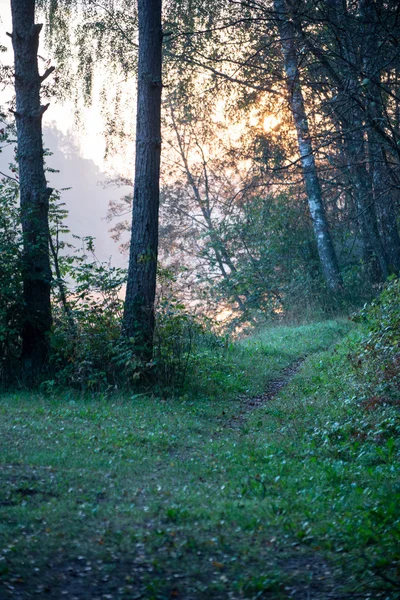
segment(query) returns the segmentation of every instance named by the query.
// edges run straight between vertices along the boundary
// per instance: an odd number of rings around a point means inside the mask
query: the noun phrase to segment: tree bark
[[[274,10],[277,23],[284,62],[291,109],[297,133],[298,145],[305,182],[308,200],[320,261],[327,285],[335,294],[342,290],[342,281],[322,199],[321,189],[314,158],[312,143],[310,137],[307,115],[305,109],[299,74],[295,43],[295,28],[291,19],[284,0],[274,0]]]
[[[41,82],[51,73],[52,69],[48,70],[43,77],[39,76],[37,56],[41,26],[34,23],[35,0],[11,0],[13,33],[11,34],[14,52],[16,104],[15,114],[17,130],[21,215],[23,238],[23,291],[25,307],[22,335],[22,364],[25,377],[29,381],[34,380],[46,366],[49,349],[49,335],[52,323],[50,298],[51,286],[51,272],[48,241],[49,237],[48,212],[51,189],[47,187],[44,171],[42,133],[42,116],[48,106],[41,106],[40,95]]]
[[[366,244],[370,246],[377,259],[383,280],[389,275],[388,263],[386,253],[379,232],[375,209],[375,202],[373,193],[372,180],[366,166],[367,160],[364,141],[362,123],[360,123],[354,111],[350,110],[349,114],[354,116],[351,120],[351,124],[349,128],[344,127],[343,134],[346,141],[350,178],[353,184],[355,200],[358,213],[364,233]]]
[[[370,169],[372,175],[375,205],[380,217],[383,244],[387,259],[388,272],[400,274],[400,241],[392,186],[390,184],[391,178],[386,155],[386,149],[373,127],[368,127],[368,138]],[[363,40],[362,54],[364,58],[363,70],[369,81],[367,92],[368,109],[371,116],[377,123],[385,123],[384,106],[384,100],[382,96],[380,87],[381,79],[381,64],[382,60],[379,50],[378,28],[380,24],[378,11],[381,7],[381,2],[369,0],[360,0],[360,13],[364,23],[364,30],[365,34]]]
[[[375,203],[379,212],[383,237],[384,247],[387,259],[388,270],[389,274],[400,274],[400,239],[397,221],[393,190],[390,185],[390,180],[389,167],[387,167],[385,154],[383,148],[379,146],[379,150],[377,150],[377,140],[372,133],[370,144],[374,145],[376,154],[372,158],[371,163],[373,175],[373,179]]]
[[[135,173],[134,194],[132,212],[132,229],[127,286],[123,322],[123,336],[134,339],[138,352],[145,361],[152,358],[154,329],[154,304],[155,300],[158,244],[159,186],[161,143],[162,43],[161,0],[138,0],[139,42],[137,115]]]
[[[328,20],[334,31],[335,39],[341,39],[340,48],[337,49],[337,55],[342,56],[344,67],[343,73],[334,69],[322,50],[316,47],[308,38],[301,27],[301,23],[297,20],[295,24],[296,30],[300,33],[302,41],[322,64],[328,74],[338,86],[337,100],[335,108],[336,116],[341,126],[346,149],[347,161],[347,167],[354,193],[354,198],[361,227],[361,237],[363,245],[363,252],[371,278],[376,271],[372,252],[376,257],[381,277],[385,279],[389,273],[386,254],[379,233],[374,203],[372,180],[368,171],[364,134],[364,114],[362,108],[366,108],[360,102],[360,85],[353,71],[359,63],[359,58],[353,32],[350,25],[353,21],[347,20],[347,8],[345,0],[326,0]]]
[[[364,53],[359,48],[366,41],[361,39],[351,27],[352,22],[348,17],[347,7],[343,0],[328,0],[329,19],[336,31],[336,36],[340,30],[342,40],[341,53],[343,60],[342,84],[339,88],[337,105],[342,108],[336,112],[338,119],[341,124],[343,137],[345,142],[349,174],[354,192],[354,197],[361,226],[364,254],[369,272],[372,279],[376,277],[377,271],[375,267],[379,265],[380,279],[386,279],[389,273],[388,261],[378,227],[372,177],[367,167],[368,162],[364,132],[365,128],[364,116],[358,104],[354,103],[354,98],[361,97],[360,83],[354,73],[354,68],[362,73],[361,57]],[[378,265],[375,264],[373,254],[376,256]]]

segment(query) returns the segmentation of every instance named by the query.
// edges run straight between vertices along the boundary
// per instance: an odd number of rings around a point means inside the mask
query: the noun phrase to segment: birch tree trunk
[[[13,31],[11,36],[14,52],[16,104],[15,114],[17,131],[21,213],[23,236],[23,291],[25,307],[22,335],[22,367],[27,381],[34,380],[46,364],[49,348],[49,335],[52,322],[50,298],[51,284],[51,271],[49,253],[49,232],[48,219],[49,199],[52,190],[48,188],[44,172],[42,134],[42,116],[48,106],[41,106],[40,95],[41,82],[54,70],[49,68],[43,76],[39,76],[37,56],[41,26],[34,23],[35,0],[11,0],[12,20]]]
[[[325,279],[330,290],[336,293],[340,292],[342,288],[342,281],[322,199],[321,187],[317,173],[308,123],[307,115],[305,109],[299,74],[295,43],[295,30],[284,0],[274,0],[274,10],[278,28],[283,57],[289,95],[290,104],[297,133],[298,144],[308,200],[320,261]]]
[[[155,301],[158,241],[159,187],[161,142],[162,38],[161,11],[161,0],[138,0],[139,45],[135,175],[132,215],[132,228],[127,286],[123,322],[123,336],[134,339],[138,352],[145,361],[152,358],[154,327],[154,305]]]

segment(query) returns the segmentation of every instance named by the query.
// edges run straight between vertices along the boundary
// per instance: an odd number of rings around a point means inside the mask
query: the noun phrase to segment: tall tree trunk
[[[40,104],[40,89],[42,81],[54,70],[49,68],[43,76],[39,76],[37,55],[41,25],[34,23],[35,0],[11,0],[12,19],[13,31],[11,36],[14,50],[16,105],[15,115],[17,130],[21,212],[21,218],[23,234],[23,291],[25,307],[22,335],[22,363],[25,376],[29,382],[35,379],[46,365],[49,348],[49,335],[52,322],[50,298],[51,284],[51,271],[49,253],[49,234],[48,217],[49,199],[52,191],[47,185],[44,171],[42,133],[42,116],[47,107]]]
[[[368,127],[368,139],[370,166],[373,183],[375,205],[380,217],[380,222],[384,249],[387,257],[387,264],[389,273],[400,273],[400,240],[397,222],[393,190],[391,183],[391,175],[386,156],[386,149],[373,127]],[[369,81],[367,92],[368,109],[371,116],[377,123],[385,123],[385,108],[380,86],[381,82],[381,68],[382,58],[379,51],[378,29],[380,25],[380,16],[378,11],[382,8],[382,1],[360,0],[360,14],[363,20],[365,34],[362,42],[363,70]]]
[[[127,287],[123,323],[123,336],[134,338],[138,351],[144,360],[151,359],[153,348],[154,322],[154,305],[155,301],[158,241],[159,187],[161,142],[162,40],[161,9],[161,0],[138,0],[139,40],[138,83],[136,141],[136,153],[134,194],[132,212],[132,229]]]
[[[353,184],[355,200],[366,243],[371,247],[373,252],[377,258],[382,277],[386,279],[389,273],[388,263],[386,253],[379,232],[376,215],[371,175],[368,171],[366,166],[367,160],[362,125],[358,120],[356,112],[350,110],[348,114],[353,115],[350,125],[344,127],[343,134],[346,140],[350,174],[350,178]]]
[[[384,247],[379,232],[375,210],[372,180],[367,168],[367,160],[364,136],[365,127],[364,116],[359,103],[355,102],[355,98],[361,98],[360,84],[353,72],[356,65],[361,70],[358,47],[351,26],[355,20],[349,19],[345,0],[327,0],[326,4],[328,20],[334,30],[335,38],[341,40],[340,46],[336,51],[338,56],[342,56],[344,64],[343,71],[335,71],[325,54],[310,43],[302,29],[300,23],[296,22],[296,28],[300,33],[303,41],[326,69],[327,73],[338,86],[337,100],[334,109],[341,127],[347,155],[347,167],[360,223],[364,257],[367,262],[367,267],[371,276],[376,273],[375,262],[371,250],[376,257],[382,279],[388,276],[388,263]]]
[[[384,247],[387,256],[388,272],[390,273],[400,274],[400,239],[397,221],[393,190],[390,184],[390,175],[388,172],[390,168],[387,165],[384,149],[379,145],[377,150],[375,135],[371,134],[372,139],[370,143],[374,145],[376,154],[372,158],[372,165],[375,203],[379,212],[383,235]]]
[[[346,95],[350,97],[350,102],[344,102],[343,110],[347,113],[342,115],[343,133],[347,141],[348,151],[348,157],[352,174],[357,207],[363,227],[367,234],[370,245],[377,259],[383,280],[386,279],[389,273],[388,260],[378,227],[373,189],[373,180],[371,172],[367,169],[368,160],[366,148],[365,129],[365,120],[359,106],[355,104],[352,98],[361,96],[360,84],[354,73],[354,66],[361,74],[363,66],[361,58],[364,54],[362,47],[364,40],[351,31],[350,21],[347,17],[347,7],[339,9],[343,20],[342,27],[345,32],[344,58],[346,59],[346,69],[344,75],[347,85]]]
[[[343,120],[343,116],[338,108],[331,102],[331,111],[330,115],[335,125],[337,131],[341,131],[341,138],[338,139],[338,143],[340,160],[340,167],[342,171],[347,189],[346,192],[347,197],[351,199],[351,204],[355,207],[356,213],[356,218],[355,223],[358,224],[363,261],[367,277],[373,284],[382,281],[382,272],[379,263],[371,245],[370,238],[364,216],[365,211],[362,209],[363,189],[363,185],[357,185],[358,178],[361,176],[361,170],[356,173],[353,167],[354,155],[351,153],[348,133],[352,130],[347,120]],[[362,179],[367,184],[366,189],[366,195],[372,202],[372,195],[371,178],[364,172]],[[343,99],[341,93],[338,93],[337,105],[343,104]],[[370,205],[367,201],[366,206]]]
[[[321,266],[328,286],[333,292],[338,293],[342,287],[342,281],[322,199],[321,189],[314,158],[312,143],[310,137],[307,115],[305,109],[299,74],[295,43],[295,30],[284,0],[274,0],[274,7],[283,55],[291,108],[297,133],[298,144],[306,187],[308,202],[314,229]]]

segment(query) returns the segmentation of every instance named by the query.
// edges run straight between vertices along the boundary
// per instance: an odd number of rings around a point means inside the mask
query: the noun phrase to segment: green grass
[[[235,344],[212,346],[198,352],[186,380],[186,397],[201,399],[220,399],[232,400],[239,394],[255,395],[263,392],[269,381],[277,376],[280,371],[297,359],[330,347],[333,343],[347,332],[351,326],[349,321],[339,320],[293,327],[284,326],[267,329],[252,337]]]
[[[295,328],[274,328],[229,349],[212,363],[210,350],[203,373],[192,373],[194,392],[187,391],[183,398],[166,401],[146,396],[82,398],[71,391],[57,397],[23,394],[2,395],[0,407],[0,598],[114,598],[183,599],[236,598],[396,598],[396,587],[387,580],[398,579],[399,502],[398,445],[399,418],[394,405],[368,412],[356,403],[357,387],[346,358],[352,340],[341,342],[332,354],[334,344],[352,328],[348,322],[328,322]],[[237,394],[255,395],[299,356],[309,356],[300,372],[277,398],[235,420],[243,409]]]

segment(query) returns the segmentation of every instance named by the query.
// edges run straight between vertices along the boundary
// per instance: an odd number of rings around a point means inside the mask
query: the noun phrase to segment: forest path
[[[239,398],[240,402],[239,406],[240,410],[237,415],[232,415],[225,423],[225,427],[238,428],[243,424],[248,416],[248,413],[262,407],[266,403],[276,398],[284,388],[290,384],[292,380],[299,371],[306,360],[306,356],[300,356],[287,366],[280,371],[279,376],[269,381],[265,390],[260,394],[251,397],[243,396]]]
[[[228,361],[219,366],[218,357],[210,362],[206,384],[216,388],[215,396],[160,401],[157,397],[132,396],[83,398],[70,392],[58,397],[17,393],[0,399],[0,599],[22,600],[38,598],[78,600],[231,600],[264,598],[272,600],[340,600],[354,597],[343,584],[354,579],[359,564],[352,559],[352,571],[343,576],[346,565],[343,540],[359,517],[356,480],[360,489],[373,488],[376,473],[360,472],[358,458],[348,454],[345,469],[339,460],[340,438],[332,437],[332,452],[319,442],[319,432],[330,420],[335,423],[342,417],[331,401],[332,385],[341,386],[341,375],[332,374],[327,352],[351,327],[344,323],[327,322],[300,327],[276,329],[241,344]],[[238,383],[250,393],[233,400]],[[353,519],[343,535],[339,518],[348,519]],[[264,393],[252,393],[257,376],[257,387],[263,381]]]

